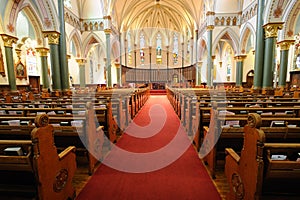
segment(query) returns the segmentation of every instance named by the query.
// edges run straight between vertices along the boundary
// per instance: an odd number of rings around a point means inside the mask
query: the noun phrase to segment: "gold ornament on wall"
[[[2,52],[2,48],[0,46],[0,73],[3,77],[7,76],[5,74],[4,64]]]

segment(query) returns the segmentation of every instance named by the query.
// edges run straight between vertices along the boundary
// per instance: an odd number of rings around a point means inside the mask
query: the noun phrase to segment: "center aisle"
[[[155,95],[149,97],[149,99],[130,125],[129,125],[121,139],[112,147],[111,151],[85,186],[76,199],[79,200],[96,200],[100,199],[111,200],[154,200],[158,199],[163,200],[177,199],[202,200],[219,200],[221,198],[200,159],[199,158],[186,133],[180,125],[180,121],[175,113],[166,96]]]

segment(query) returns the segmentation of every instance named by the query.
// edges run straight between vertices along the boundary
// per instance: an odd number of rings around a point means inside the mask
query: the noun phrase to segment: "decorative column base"
[[[273,88],[266,88],[262,89],[262,90],[261,94],[266,95],[274,95],[274,93],[275,93]]]

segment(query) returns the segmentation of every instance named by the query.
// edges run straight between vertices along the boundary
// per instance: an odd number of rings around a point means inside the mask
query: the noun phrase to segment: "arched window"
[[[145,37],[143,31],[140,35],[140,58],[141,64],[144,64],[145,60],[145,55],[144,51],[145,45]]]
[[[174,66],[176,64],[178,64],[178,35],[175,33],[173,37],[173,62]]]
[[[231,81],[232,73],[232,48],[229,46],[228,46],[225,53],[226,65],[227,69],[226,78],[227,81]]]
[[[161,35],[162,34],[158,33],[156,39],[156,63],[158,64],[162,64],[162,40]]]
[[[128,32],[127,37],[128,52],[128,63],[131,64],[132,64],[132,60],[131,47],[131,36],[130,32]]]

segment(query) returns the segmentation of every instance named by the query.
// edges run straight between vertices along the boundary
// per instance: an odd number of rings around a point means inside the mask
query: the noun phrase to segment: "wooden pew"
[[[72,111],[80,111],[84,110],[84,115],[50,115],[49,118],[50,122],[54,127],[54,132],[55,142],[56,146],[60,149],[66,148],[67,146],[72,145],[76,146],[78,155],[80,154],[85,156],[87,160],[88,166],[88,172],[90,175],[93,173],[96,166],[102,158],[102,150],[104,139],[103,125],[96,127],[96,118],[92,103],[87,103],[86,108],[82,109],[75,109]],[[0,116],[0,121],[2,125],[0,127],[0,139],[30,139],[30,133],[33,126],[31,125],[36,115],[29,115],[25,117],[19,116],[17,119],[24,122],[29,122],[29,125],[17,125],[11,126],[2,124],[3,122],[7,123],[9,121],[16,119],[13,115],[8,115],[4,116]],[[26,108],[27,111],[35,111],[38,110],[34,108],[32,109]],[[65,108],[60,108],[62,109],[70,110]],[[39,111],[43,111],[43,109],[39,109]],[[44,110],[48,110],[48,108]]]
[[[54,130],[52,125],[49,125],[49,119],[47,115],[38,115],[35,120],[36,128],[33,129],[31,135],[31,140],[0,140],[0,172],[1,176],[0,185],[0,198],[12,198],[19,195],[22,197],[27,196],[36,199],[65,199],[75,199],[75,190],[72,185],[72,181],[76,168],[76,162],[75,147],[71,146],[58,154],[54,143],[53,132]],[[10,147],[20,147],[21,151],[16,152],[8,151],[6,150]]]
[[[232,115],[228,116],[219,114],[219,110],[212,108],[211,111],[211,118],[210,127],[204,127],[204,131],[203,138],[201,138],[201,148],[199,152],[201,157],[206,163],[212,177],[215,178],[215,173],[217,165],[224,165],[225,155],[225,148],[230,147],[239,152],[241,151],[243,143],[243,128],[245,124],[246,126],[248,113],[243,115]],[[268,136],[268,141],[273,142],[279,139],[284,138],[285,142],[300,142],[300,118],[295,118],[292,114],[291,116],[287,115],[285,117],[282,115],[268,115],[266,116],[262,115],[263,121],[262,128]],[[280,125],[282,127],[275,127]]]
[[[244,144],[240,156],[233,149],[229,148],[226,149],[226,157],[225,172],[230,189],[226,199],[272,199],[278,197],[282,199],[295,199],[300,197],[299,185],[300,173],[300,165],[298,153],[300,152],[300,143],[265,143],[267,137],[262,129],[260,129],[262,121],[261,117],[256,114],[249,114],[248,123],[244,128]],[[274,159],[273,155],[277,158],[278,154],[286,154],[288,157],[281,159]]]

